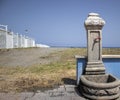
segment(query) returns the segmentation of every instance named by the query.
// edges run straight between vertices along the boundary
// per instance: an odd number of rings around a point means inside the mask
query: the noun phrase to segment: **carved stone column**
[[[102,27],[104,26],[105,22],[102,18],[99,17],[99,14],[94,13],[90,13],[88,16],[87,20],[85,22],[85,27],[87,31],[87,48],[88,48],[87,52],[88,56],[87,59],[88,59],[86,63],[85,69],[83,73],[85,74],[81,75],[80,80],[79,88],[83,96],[92,100],[117,100],[115,99],[119,98],[119,87],[120,83],[119,79],[118,79],[113,76],[109,74],[105,74],[105,68],[102,61]]]
[[[85,72],[83,73],[88,74],[104,74],[105,72],[105,68],[102,61],[102,29],[105,23],[105,22],[101,17],[100,19],[99,14],[95,13],[89,13],[88,17],[85,21],[85,26],[87,33],[87,51],[88,59],[87,64],[85,70]]]

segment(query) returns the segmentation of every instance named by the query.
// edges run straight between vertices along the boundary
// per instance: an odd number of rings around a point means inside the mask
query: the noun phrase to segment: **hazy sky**
[[[100,15],[106,22],[105,26],[103,28],[103,46],[111,47],[112,46],[116,47],[120,47],[120,0],[0,0],[0,24],[7,25],[9,29],[16,33],[28,35],[29,37],[33,37],[36,41],[38,43],[46,44],[52,46],[86,46],[86,31],[84,27],[84,22],[88,15],[88,13],[93,12],[99,13]],[[26,28],[28,31],[28,33],[25,33]]]

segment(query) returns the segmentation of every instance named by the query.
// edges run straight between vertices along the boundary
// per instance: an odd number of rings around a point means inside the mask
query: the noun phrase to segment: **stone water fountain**
[[[87,33],[87,60],[85,64],[85,69],[84,67],[83,73],[80,78],[80,88],[82,95],[86,97],[87,98],[94,100],[114,100],[118,98],[119,96],[119,88],[120,82],[117,78],[112,75],[108,74],[105,73],[105,69],[104,64],[102,60],[102,29],[105,23],[105,21],[101,18],[100,18],[99,14],[95,13],[89,13],[88,17],[85,21],[85,26]]]

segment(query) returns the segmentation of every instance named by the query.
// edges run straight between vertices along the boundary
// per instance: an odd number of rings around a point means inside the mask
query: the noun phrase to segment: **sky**
[[[40,44],[45,44],[51,46],[59,46],[80,47],[86,47],[87,43],[86,32],[84,25],[84,21],[85,21],[89,13],[93,12],[95,13],[99,13],[101,17],[105,20],[106,24],[104,26],[102,30],[102,43],[103,47],[120,47],[120,30],[119,32],[120,26],[120,0],[0,0],[0,24],[4,25],[8,25],[8,29],[16,33],[22,34],[34,38],[37,44],[42,43]],[[28,30],[27,32],[24,30]]]

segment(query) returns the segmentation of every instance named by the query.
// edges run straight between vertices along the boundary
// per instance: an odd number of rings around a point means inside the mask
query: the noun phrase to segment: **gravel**
[[[1,49],[0,52],[0,67],[12,67],[21,66],[25,67],[30,66],[37,64],[48,64],[48,63],[56,61],[60,59],[60,56],[58,56],[54,55],[58,52],[61,52],[65,50],[67,48],[22,48],[18,49]],[[53,54],[52,55],[52,56],[49,55]]]

